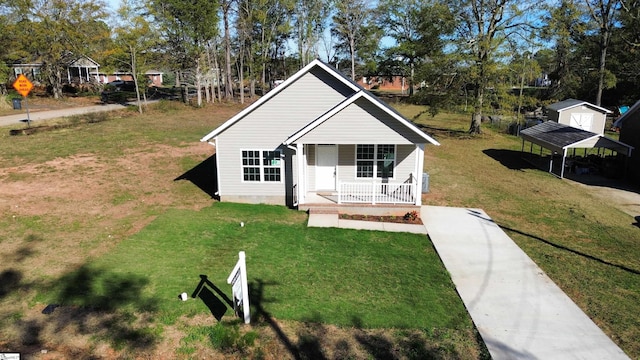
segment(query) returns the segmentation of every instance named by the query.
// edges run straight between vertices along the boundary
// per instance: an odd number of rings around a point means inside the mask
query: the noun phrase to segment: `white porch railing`
[[[347,203],[365,203],[376,204],[381,203],[404,204],[415,204],[416,183],[385,183],[377,182],[365,183],[361,182],[357,183],[341,182],[338,185],[338,204]]]

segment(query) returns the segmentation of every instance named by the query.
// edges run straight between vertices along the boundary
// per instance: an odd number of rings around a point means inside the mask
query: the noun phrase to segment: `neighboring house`
[[[115,71],[115,72],[109,74],[102,72],[100,72],[93,74],[98,81],[99,82],[105,84],[115,81],[133,81],[133,77],[130,72]],[[156,86],[158,87],[163,85],[163,74],[165,73],[155,70],[149,70],[145,72],[145,77],[147,78],[149,86]]]
[[[640,101],[638,101],[621,116],[616,121],[613,125],[614,128],[619,128],[620,137],[619,138],[620,141],[634,147],[636,149],[630,156],[627,170],[630,177],[640,186],[640,153],[638,149],[640,149]]]
[[[76,56],[72,54],[65,55],[64,64],[63,83],[72,84],[81,84],[98,80],[97,79],[94,74],[98,73],[100,65],[92,59],[84,55]],[[14,75],[16,77],[22,73],[32,79],[38,79],[42,68],[42,63],[35,62],[33,63],[18,63],[10,64]]]
[[[163,75],[164,73],[157,70],[149,70],[145,72],[145,76],[148,78],[149,82],[149,86],[154,86],[159,87],[163,85]]]
[[[318,60],[315,60],[244,110],[201,139],[216,147],[217,196],[223,201],[278,204],[292,206],[312,203],[318,194],[332,198],[339,203],[387,203],[420,205],[425,144],[438,143],[401,115],[330,66]]]
[[[401,92],[403,93],[408,90],[409,84],[408,80],[403,76],[398,75],[390,76],[377,76],[363,77],[356,83],[365,89],[370,90],[392,91]]]
[[[584,101],[572,99],[568,99],[563,101],[547,106],[548,112],[548,120],[556,122],[587,131],[603,135],[606,121],[606,116],[612,112],[606,109]]]

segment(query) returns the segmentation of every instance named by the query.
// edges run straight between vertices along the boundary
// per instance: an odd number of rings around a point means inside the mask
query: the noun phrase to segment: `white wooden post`
[[[422,176],[424,169],[424,154],[425,144],[418,144],[416,148],[417,152],[416,181],[414,185],[413,193],[415,197],[414,202],[416,206],[421,206],[422,188],[423,177]]]
[[[296,145],[297,174],[297,178],[296,181],[298,185],[296,191],[298,192],[297,196],[298,204],[302,204],[306,203],[306,189],[307,187],[306,182],[307,180],[304,175],[304,169],[305,159],[306,155],[304,151],[304,146],[301,142]]]
[[[237,307],[241,304],[244,317],[244,324],[250,324],[250,314],[249,297],[247,280],[246,269],[246,257],[244,251],[239,251],[239,259],[229,276],[227,280],[227,283],[232,285],[232,295],[234,310],[237,314]]]

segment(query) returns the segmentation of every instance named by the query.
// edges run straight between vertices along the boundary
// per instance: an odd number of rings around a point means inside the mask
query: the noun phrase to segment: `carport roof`
[[[602,135],[555,122],[551,121],[546,122],[523,130],[519,133],[524,140],[529,141],[560,154],[564,154],[566,149],[571,148],[607,148],[626,155],[630,156],[633,147]]]

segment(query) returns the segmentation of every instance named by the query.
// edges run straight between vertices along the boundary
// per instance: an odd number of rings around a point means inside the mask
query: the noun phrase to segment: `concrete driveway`
[[[450,274],[459,294],[483,339],[493,359],[629,359],[624,353],[506,234],[484,211],[477,209],[423,206],[421,210],[421,218],[439,255]]]

